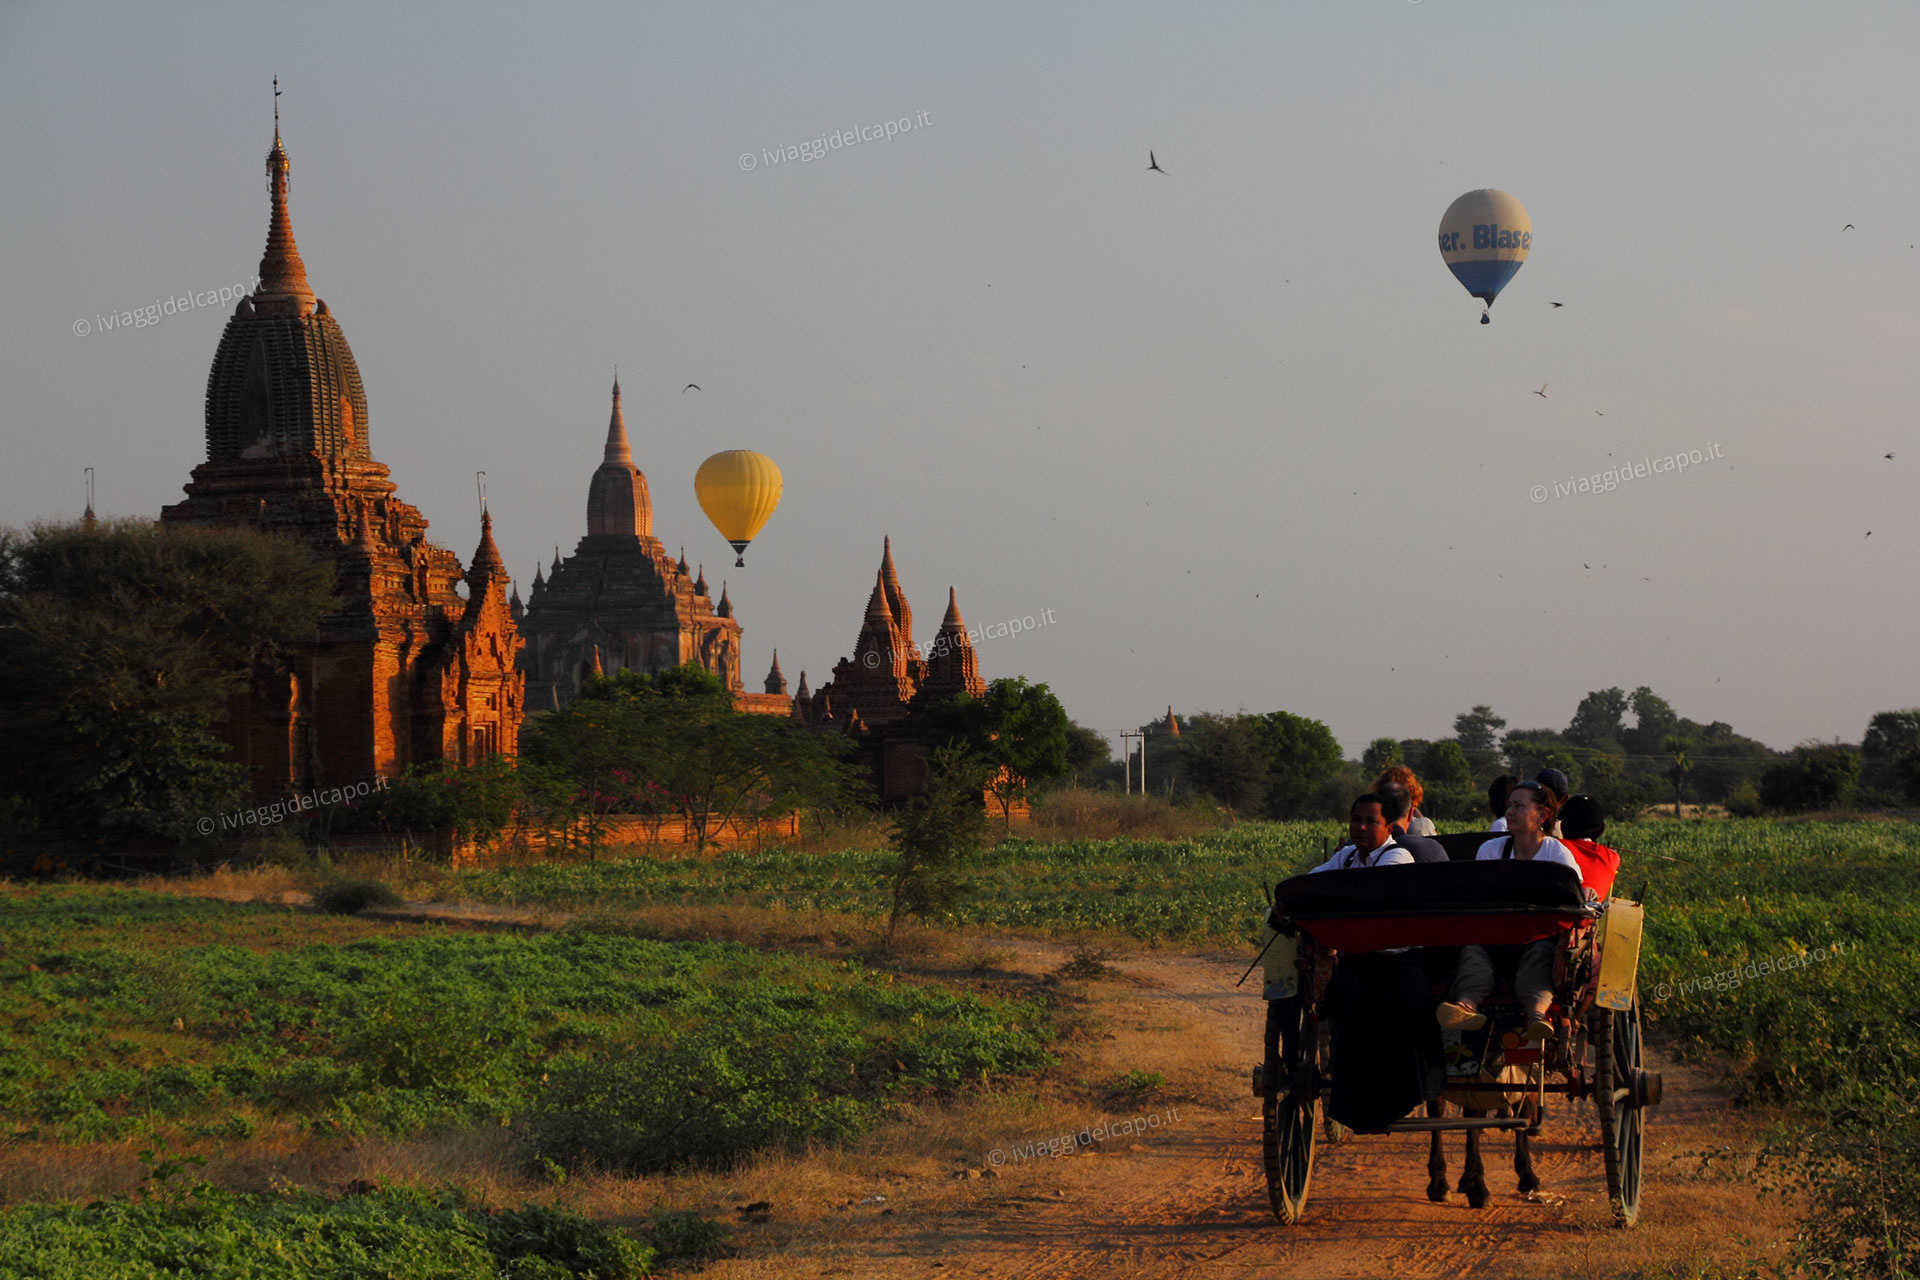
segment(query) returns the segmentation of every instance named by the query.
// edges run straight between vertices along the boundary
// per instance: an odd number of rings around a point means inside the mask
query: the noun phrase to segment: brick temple
[[[889,538],[883,539],[883,556],[851,658],[839,659],[828,682],[810,692],[804,671],[792,704],[795,719],[815,730],[844,732],[856,740],[855,761],[871,769],[881,799],[892,802],[920,793],[926,783],[925,748],[917,736],[915,722],[920,710],[964,692],[978,698],[987,690],[952,587],[947,608],[933,639],[923,650],[912,639],[912,613],[894,565]]]
[[[525,708],[516,660],[522,647],[506,595],[507,575],[484,514],[478,547],[466,572],[455,555],[427,540],[427,520],[399,497],[386,468],[371,455],[368,401],[350,348],[328,304],[315,296],[294,239],[288,206],[289,164],[276,116],[274,143],[266,161],[271,217],[257,290],[240,301],[221,338],[208,380],[205,409],[206,460],[193,469],[184,500],[162,510],[163,524],[246,525],[297,539],[336,568],[336,605],[284,669],[261,670],[230,706],[222,730],[237,759],[251,767],[254,790],[261,795],[395,776],[410,764],[443,760],[464,764],[515,751]]]
[[[713,602],[703,569],[691,572],[683,550],[676,562],[653,532],[653,516],[647,477],[634,465],[616,377],[602,461],[588,483],[587,532],[564,561],[556,551],[550,574],[537,569],[526,605],[513,610],[527,644],[520,657],[530,706],[537,711],[555,710],[577,696],[586,677],[626,669],[651,674],[691,662],[722,679],[740,710],[785,715],[792,710],[776,655],[762,693],[746,692],[741,673],[741,627],[724,584],[720,600]]]

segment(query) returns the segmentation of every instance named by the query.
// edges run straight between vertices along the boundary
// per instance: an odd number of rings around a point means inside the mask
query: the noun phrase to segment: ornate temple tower
[[[294,538],[336,566],[336,606],[285,670],[257,672],[249,690],[230,705],[224,732],[261,795],[393,776],[412,763],[443,759],[469,764],[495,753],[514,754],[524,709],[514,660],[519,648],[488,518],[464,599],[458,557],[426,540],[427,523],[417,509],[399,500],[387,469],[371,453],[367,401],[354,358],[329,306],[314,295],[293,236],[288,205],[289,161],[280,138],[276,109],[275,136],[266,162],[271,218],[256,291],[240,301],[221,338],[209,377],[205,411],[207,459],[194,469],[183,500],[161,511],[164,524],[244,524]]]
[[[963,692],[979,698],[987,692],[972,643],[951,586],[946,613],[932,643],[922,650],[912,641],[911,611],[900,585],[888,537],[851,658],[843,658],[834,666],[831,680],[811,691],[803,671],[793,706],[794,719],[817,730],[843,732],[857,740],[855,759],[870,767],[881,798],[891,801],[917,794],[925,785],[925,749],[915,733],[915,718],[924,708]]]
[[[589,481],[586,534],[564,561],[556,554],[550,573],[536,575],[519,624],[528,641],[520,659],[533,709],[554,710],[576,696],[586,675],[628,669],[650,673],[693,662],[725,681],[738,709],[784,715],[791,713],[791,700],[783,694],[746,692],[741,673],[741,628],[724,585],[721,600],[712,602],[702,568],[695,577],[682,551],[677,563],[653,533],[650,494],[645,476],[633,463],[617,378],[602,460]]]

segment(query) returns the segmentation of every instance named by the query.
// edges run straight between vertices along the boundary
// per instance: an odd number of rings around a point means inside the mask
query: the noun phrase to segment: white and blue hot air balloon
[[[1439,245],[1445,264],[1468,292],[1485,303],[1481,324],[1490,323],[1490,306],[1526,260],[1531,245],[1532,229],[1527,211],[1515,197],[1501,190],[1481,189],[1461,195],[1447,208],[1439,228]]]

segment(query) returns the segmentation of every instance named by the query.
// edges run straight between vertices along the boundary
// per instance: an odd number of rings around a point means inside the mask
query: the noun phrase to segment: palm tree
[[[1693,744],[1687,737],[1671,735],[1664,740],[1663,749],[1672,760],[1669,770],[1669,776],[1675,786],[1675,819],[1681,818],[1682,790],[1685,778],[1692,768],[1688,755]]]

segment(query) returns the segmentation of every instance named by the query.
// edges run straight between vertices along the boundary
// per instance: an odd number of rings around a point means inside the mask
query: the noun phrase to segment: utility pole
[[[1123,745],[1123,770],[1125,775],[1127,795],[1132,793],[1133,761],[1132,751],[1129,745],[1130,740],[1138,740],[1140,744],[1139,752],[1140,764],[1140,790],[1142,795],[1146,795],[1146,783],[1144,745],[1147,736],[1143,733],[1128,733],[1124,732],[1119,735]]]

